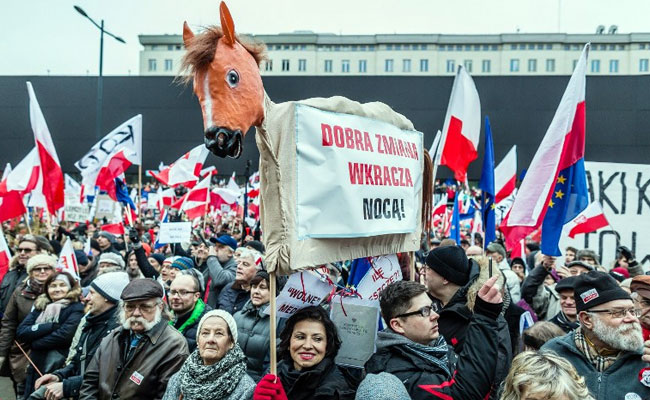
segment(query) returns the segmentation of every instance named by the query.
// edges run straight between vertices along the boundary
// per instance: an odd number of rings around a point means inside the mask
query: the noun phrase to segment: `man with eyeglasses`
[[[502,308],[502,296],[495,283],[497,277],[493,277],[484,284],[479,291],[473,315],[466,334],[466,345],[457,362],[455,372],[449,366],[447,343],[439,333],[438,324],[437,304],[427,295],[425,286],[411,281],[399,281],[391,284],[382,291],[379,298],[381,313],[387,328],[377,334],[377,351],[365,365],[366,372],[373,374],[388,372],[398,377],[404,384],[412,399],[432,399],[432,394],[437,398],[452,398],[456,400],[472,400],[486,398],[494,383],[492,377],[497,361],[497,351],[498,341],[496,320]]]
[[[650,340],[650,276],[646,275],[637,275],[631,280],[630,289],[632,292],[632,297],[635,303],[642,313],[639,318],[642,329],[644,340]]]
[[[620,288],[616,280],[606,273],[598,271],[592,271],[576,277],[574,285],[574,297],[580,325],[577,329],[562,337],[553,339],[545,344],[541,349],[553,351],[571,363],[585,380],[590,393],[596,400],[625,399],[644,399],[650,397],[650,367],[642,360],[643,342],[641,326],[638,318],[641,314],[628,293]]]
[[[79,397],[83,400],[108,399],[161,399],[164,395],[169,378],[179,370],[188,355],[188,346],[184,337],[169,325],[163,301],[163,288],[157,281],[147,278],[139,278],[131,281],[122,291],[118,314],[121,327],[114,330],[103,339],[84,375]]]
[[[200,297],[200,283],[195,276],[178,274],[172,282],[168,294],[168,301],[174,318],[168,323],[182,333],[188,344],[190,354],[195,350],[197,346],[196,342],[198,323],[205,313],[212,309],[203,302]]]

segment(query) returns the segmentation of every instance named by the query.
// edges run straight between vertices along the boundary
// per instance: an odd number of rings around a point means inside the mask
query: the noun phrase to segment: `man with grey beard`
[[[585,380],[591,395],[597,400],[621,399],[632,400],[646,399],[650,394],[650,367],[642,360],[643,348],[643,340],[641,326],[638,318],[642,312],[635,305],[630,297],[609,274],[598,271],[592,271],[576,277],[574,296],[580,326],[565,336],[551,340],[543,346],[541,350],[551,350],[571,363]]]
[[[79,398],[85,400],[134,399],[161,399],[164,394],[169,378],[179,370],[188,355],[188,346],[184,337],[168,323],[169,317],[162,300],[163,288],[157,281],[147,278],[138,278],[131,281],[123,290],[118,311],[119,320],[121,327],[114,330],[104,338],[85,372]]]

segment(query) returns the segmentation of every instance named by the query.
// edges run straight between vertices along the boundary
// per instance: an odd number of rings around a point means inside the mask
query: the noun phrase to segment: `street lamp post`
[[[109,32],[104,29],[104,19],[101,20],[100,24],[98,24],[90,17],[87,14],[81,7],[75,5],[74,8],[77,12],[87,19],[100,30],[100,43],[99,66],[99,71],[97,89],[97,108],[96,131],[96,139],[98,142],[101,138],[102,128],[103,92],[103,47],[104,39],[103,41],[104,34],[109,35],[119,42],[126,44],[124,39]]]

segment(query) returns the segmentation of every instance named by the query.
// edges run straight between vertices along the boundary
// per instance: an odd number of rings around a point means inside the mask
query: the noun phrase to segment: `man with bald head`
[[[200,297],[200,284],[197,278],[191,275],[179,274],[172,282],[170,286],[169,297],[168,301],[174,317],[174,319],[168,323],[181,332],[187,341],[190,354],[196,349],[196,336],[198,324],[202,316],[212,308],[205,304]]]

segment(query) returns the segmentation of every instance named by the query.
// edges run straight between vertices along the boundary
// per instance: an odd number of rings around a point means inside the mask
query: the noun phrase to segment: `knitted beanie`
[[[104,231],[100,231],[97,236],[101,236],[105,238],[111,242],[112,243],[116,242],[115,241],[115,236],[112,234],[108,232]]]
[[[164,262],[166,257],[162,254],[158,253],[154,253],[149,256],[150,258],[154,258],[162,267],[163,262]]]
[[[469,282],[470,266],[467,256],[461,247],[455,246],[437,247],[428,253],[426,260],[427,266],[447,280],[459,286],[464,286]]]
[[[54,268],[56,267],[58,262],[57,258],[51,255],[45,254],[37,254],[29,259],[26,266],[26,269],[28,276],[34,268],[41,265],[45,265]]]
[[[630,294],[621,288],[616,280],[606,273],[598,271],[592,271],[577,276],[574,285],[574,297],[577,312],[586,311],[602,304],[615,300],[623,299],[627,300],[631,299]]]
[[[188,257],[179,257],[173,261],[171,265],[171,268],[175,268],[182,271],[183,270],[189,269],[194,267],[194,263],[192,259]]]
[[[409,400],[411,399],[404,385],[399,378],[392,374],[384,372],[377,374],[368,374],[360,384],[358,387],[355,398],[361,400],[369,399],[378,400]]]
[[[107,252],[109,253],[103,253],[100,257],[98,262],[99,264],[104,263],[108,263],[119,266],[119,267],[123,268],[125,267],[125,263],[123,258],[119,255],[115,253]]]
[[[216,309],[218,310],[212,310],[204,314],[204,315],[200,320],[197,328],[196,337],[197,343],[199,338],[202,326],[207,319],[211,317],[220,317],[226,322],[228,326],[233,339],[233,343],[237,344],[238,340],[238,336],[237,325],[234,319],[230,313],[224,310]]]
[[[127,273],[119,271],[121,272],[109,272],[98,276],[91,282],[90,286],[106,299],[112,303],[117,304],[120,299],[120,295],[129,282],[129,277]]]

